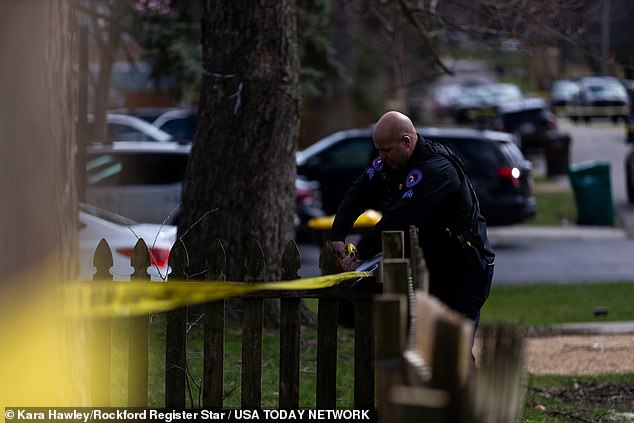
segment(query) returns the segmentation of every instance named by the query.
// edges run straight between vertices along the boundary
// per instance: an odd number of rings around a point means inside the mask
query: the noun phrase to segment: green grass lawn
[[[555,323],[618,320],[634,320],[634,282],[616,282],[612,283],[565,284],[541,284],[514,286],[505,285],[493,286],[490,296],[482,310],[482,322],[503,321],[528,325],[546,326]],[[608,308],[607,316],[595,317],[592,312],[596,306],[604,306]]]
[[[538,210],[536,216],[525,223],[528,225],[551,225],[560,226],[563,224],[575,224],[577,214],[575,201],[573,193],[568,191],[558,192],[541,192],[536,189],[535,194]]]
[[[544,376],[528,375],[526,383],[527,387],[522,418],[522,422],[529,423],[563,423],[576,421],[587,422],[613,421],[618,422],[632,421],[619,414],[631,412],[634,408],[633,389],[634,374],[620,374],[616,375],[578,376]]]

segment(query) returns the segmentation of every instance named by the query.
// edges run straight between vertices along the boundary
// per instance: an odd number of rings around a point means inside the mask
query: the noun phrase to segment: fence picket
[[[280,309],[280,349],[279,366],[280,370],[279,389],[279,408],[284,409],[299,409],[299,377],[300,355],[300,298],[282,298]],[[298,271],[301,266],[301,261],[299,249],[294,241],[290,241],[285,249],[282,260],[282,280],[298,279]]]
[[[129,351],[128,374],[128,406],[133,407],[147,407],[148,399],[148,364],[149,342],[149,315],[141,315],[129,317]],[[143,239],[139,239],[135,246],[133,255],[131,258],[131,265],[135,269],[130,278],[138,280],[150,280],[147,269],[150,265],[150,259],[147,246]]]
[[[316,408],[321,409],[336,409],[336,378],[338,318],[339,301],[335,298],[319,298],[318,307],[317,361],[316,396]],[[334,274],[341,271],[341,266],[336,252],[331,243],[327,242],[321,252],[320,259],[320,266],[323,275]]]
[[[225,325],[225,300],[218,300],[204,304],[205,315],[204,320],[204,351],[203,374],[203,408],[222,408],[224,392],[224,347]],[[224,281],[226,276],[226,253],[221,241],[216,238],[211,245],[207,258],[207,280]]]
[[[280,408],[297,409],[299,404],[300,332],[301,298],[311,297],[319,299],[316,403],[318,408],[336,408],[336,382],[338,306],[340,298],[349,298],[355,302],[357,325],[355,331],[355,406],[361,408],[374,408],[374,355],[372,326],[371,295],[376,292],[376,284],[365,287],[336,287],[320,290],[266,292],[242,296],[244,307],[243,314],[241,408],[256,409],[261,407],[263,307],[263,297],[281,299],[280,356]],[[204,408],[222,408],[224,391],[223,380],[225,321],[224,300],[205,303],[204,355],[202,404]],[[186,406],[186,343],[187,312],[184,307],[167,312],[165,371],[165,407],[170,408],[182,408]],[[149,315],[129,317],[128,407],[147,407],[148,401]],[[254,240],[248,245],[245,261],[245,282],[258,282],[265,280],[265,259],[260,245]],[[208,271],[205,279],[217,281],[226,279],[226,255],[221,242],[217,240],[211,246],[207,261]],[[101,367],[101,371],[93,367],[94,387],[94,405],[110,406],[110,368]],[[130,277],[135,280],[150,280],[146,269],[151,265],[147,246],[143,240],[138,240],[131,262],[135,272]],[[286,248],[282,265],[282,280],[297,279],[301,262],[297,245],[292,240]],[[186,247],[179,241],[170,253],[171,279],[187,279],[188,268]],[[94,279],[112,278],[108,271],[112,264],[112,255],[104,240],[96,250],[94,262],[97,272]],[[92,353],[94,365],[100,359],[110,361],[110,319],[103,319],[100,331],[107,331],[108,336],[95,339]],[[323,275],[341,272],[336,253],[331,246],[319,257]]]
[[[262,354],[263,312],[263,299],[255,297],[244,297],[243,302],[243,330],[241,404],[242,408],[256,409],[261,407]],[[247,245],[244,264],[245,268],[245,282],[256,282],[265,280],[265,263],[264,254],[257,240],[251,240]]]
[[[109,316],[91,319],[92,329],[91,356],[90,361],[92,378],[91,382],[92,396],[92,402],[93,406],[109,406],[111,401],[110,389],[111,385],[111,341],[112,337],[111,324],[112,320]],[[96,269],[96,273],[93,277],[94,283],[100,283],[99,281],[113,280],[109,270],[113,265],[113,259],[110,247],[105,239],[101,239],[95,251],[93,258],[93,265]]]
[[[371,296],[365,297],[355,298],[354,304],[355,310],[355,327],[354,336],[355,340],[354,355],[354,407],[357,409],[370,409],[374,407],[375,395],[374,385],[375,383],[375,352],[373,326],[373,298]]]
[[[181,307],[166,313],[165,372],[165,407],[170,408],[184,408],[186,404],[185,390],[186,386],[186,350],[187,346],[186,337],[187,307]],[[182,241],[178,240],[171,249],[169,257],[169,265],[171,269],[170,279],[177,280],[182,280],[186,278],[187,270],[189,263],[186,248]]]

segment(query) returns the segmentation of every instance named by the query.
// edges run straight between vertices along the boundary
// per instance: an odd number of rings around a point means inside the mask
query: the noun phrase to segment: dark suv
[[[455,151],[462,160],[471,179],[480,201],[482,212],[490,225],[504,225],[518,223],[534,216],[536,212],[536,201],[532,195],[531,166],[514,143],[512,135],[500,132],[458,128],[421,128],[417,131],[425,139],[436,141],[448,146]],[[371,128],[341,131],[331,135],[297,153],[298,174],[308,179],[320,182],[323,209],[328,214],[334,214],[347,189],[377,155],[371,137]]]
[[[503,105],[498,110],[498,115],[495,121],[495,130],[512,133],[517,136],[520,148],[524,153],[535,150],[543,150],[547,148],[549,144],[564,138],[570,139],[570,135],[558,130],[556,116],[552,113],[548,104],[543,100],[539,98],[526,98],[521,100]]]

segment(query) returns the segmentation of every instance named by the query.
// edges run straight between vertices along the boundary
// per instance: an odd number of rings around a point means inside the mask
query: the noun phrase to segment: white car
[[[173,137],[168,133],[139,118],[130,115],[113,113],[107,113],[106,117],[107,127],[107,139],[111,141],[150,141],[163,143],[173,141]],[[93,116],[88,117],[89,122],[95,120]],[[100,142],[105,140],[96,140]]]
[[[175,242],[177,229],[175,226],[152,224],[141,224],[117,214],[86,204],[80,204],[79,219],[80,274],[81,280],[91,280],[96,270],[92,265],[95,250],[102,238],[108,242],[113,256],[113,266],[110,271],[115,280],[128,280],[133,271],[130,262],[137,240],[143,238],[148,248],[152,263],[148,271],[153,280],[163,280],[167,277],[169,252]]]
[[[163,223],[174,224],[177,218],[181,199],[181,186],[192,144],[144,142],[126,142],[122,141],[105,144],[97,143],[88,145],[86,155],[86,202],[126,216],[137,221],[152,223]]]
[[[196,132],[197,122],[197,115],[194,110],[186,108],[181,108],[177,109],[169,110],[163,113],[152,122],[152,125],[168,133],[178,140],[188,141],[192,141]]]

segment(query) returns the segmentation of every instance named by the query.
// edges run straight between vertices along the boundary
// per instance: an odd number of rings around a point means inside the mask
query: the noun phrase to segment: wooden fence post
[[[187,307],[181,307],[166,313],[165,368],[165,408],[185,408],[186,402],[185,392],[186,386],[186,357],[187,343],[186,339]],[[175,283],[171,280],[185,279],[189,265],[186,248],[182,240],[178,240],[171,249],[169,257],[169,264],[171,272],[167,283]]]
[[[366,297],[356,297],[354,303],[355,312],[354,325],[355,330],[354,361],[354,405],[355,409],[373,409],[375,405],[375,349],[373,299],[370,295]],[[373,279],[372,284],[377,282]]]
[[[263,313],[263,298],[243,298],[244,305],[243,310],[242,365],[241,408],[256,409],[261,408],[262,353]],[[263,281],[265,277],[265,259],[260,244],[255,240],[251,240],[247,245],[244,265],[246,282],[256,282]]]
[[[205,316],[204,321],[203,386],[203,408],[222,408],[223,404],[224,390],[224,344],[225,322],[225,299],[209,302],[204,305]],[[207,258],[207,272],[206,279],[213,281],[224,281],[226,277],[226,254],[221,241],[216,238],[211,245]]]
[[[316,390],[316,409],[336,409],[336,374],[338,331],[338,300],[334,298],[319,298],[318,307],[317,361]],[[330,241],[324,244],[321,252],[319,262],[323,275],[335,274],[342,271],[337,254]]]
[[[435,337],[432,350],[432,378],[431,383],[432,387],[447,391],[450,396],[450,403],[447,411],[449,421],[456,422],[470,422],[469,413],[470,415],[467,393],[467,386],[472,361],[471,352],[472,322],[457,314],[447,309],[435,323]]]
[[[92,339],[90,363],[91,363],[91,380],[92,406],[103,407],[110,406],[111,398],[110,392],[111,388],[111,328],[112,319],[109,317],[91,318],[92,328]],[[113,259],[110,247],[105,239],[101,239],[95,251],[93,258],[93,265],[96,269],[96,273],[93,277],[94,283],[102,283],[99,281],[111,281],[113,277],[110,272],[110,269],[113,265]]]
[[[501,423],[515,421],[521,410],[521,403],[523,395],[522,381],[523,371],[523,338],[517,328],[503,324],[481,327],[482,350],[480,365],[477,369],[472,397],[473,401],[474,415],[478,418],[473,421],[482,422]]]
[[[282,298],[280,305],[280,346],[279,367],[280,371],[279,378],[279,409],[299,409],[299,378],[300,356],[300,312],[301,298]],[[282,256],[282,280],[291,280],[299,278],[298,271],[301,266],[300,252],[295,241],[290,240]]]
[[[149,314],[129,317],[129,352],[128,375],[128,407],[147,407],[148,397],[148,375],[149,331]],[[150,259],[147,246],[143,239],[139,239],[135,246],[133,255],[131,258],[131,264],[135,271],[131,276],[132,280],[150,280],[147,269],[150,265]]]
[[[380,423],[392,421],[393,411],[390,407],[389,400],[390,391],[392,387],[403,383],[403,373],[404,365],[403,354],[405,346],[405,332],[407,317],[406,298],[404,294],[383,294],[376,297],[374,303],[374,320],[376,339],[376,361],[378,390],[378,419]]]

